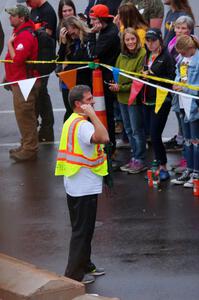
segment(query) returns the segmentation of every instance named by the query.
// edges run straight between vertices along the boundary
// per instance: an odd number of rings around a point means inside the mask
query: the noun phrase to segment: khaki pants
[[[39,90],[38,84],[36,83],[32,89],[28,97],[27,101],[25,101],[25,100],[18,85],[18,84],[12,86],[13,100],[16,119],[20,133],[21,133],[23,150],[27,151],[36,152],[38,148],[38,144],[37,123],[35,111],[35,106],[36,100],[38,96]]]

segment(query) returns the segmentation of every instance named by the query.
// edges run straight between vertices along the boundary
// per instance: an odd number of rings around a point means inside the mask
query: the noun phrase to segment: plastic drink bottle
[[[149,187],[153,187],[153,183],[152,170],[150,169],[147,170],[148,185]]]
[[[152,172],[152,176],[153,186],[154,188],[158,188],[160,185],[159,169],[159,164],[157,160],[155,160],[152,162],[152,166],[151,168]]]

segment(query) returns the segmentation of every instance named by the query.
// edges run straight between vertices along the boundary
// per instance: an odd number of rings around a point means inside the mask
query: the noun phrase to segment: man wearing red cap
[[[110,14],[109,9],[106,5],[99,4],[92,7],[89,14],[91,26],[92,26],[91,30],[92,32],[90,36],[91,41],[94,46],[94,55],[100,62],[111,66],[115,66],[116,60],[120,52],[120,39],[118,34],[118,30],[117,26],[113,22],[114,16]],[[115,95],[110,91],[108,85],[105,84],[104,87],[105,100],[108,126],[108,130],[110,139],[113,145],[112,152],[113,154],[115,150],[115,132],[114,111],[113,104],[116,99]],[[103,77],[104,81],[109,82],[113,80],[112,71],[103,68]]]
[[[121,0],[113,0],[115,1],[111,0],[89,0],[88,5],[85,10],[85,14],[88,15],[89,15],[89,12],[92,6],[93,7],[95,5],[99,4],[103,4],[107,6],[109,8],[110,14],[115,15],[117,14],[118,8],[121,2]]]

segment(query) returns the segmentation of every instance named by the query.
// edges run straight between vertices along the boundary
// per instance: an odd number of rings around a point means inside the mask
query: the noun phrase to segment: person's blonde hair
[[[90,31],[88,27],[84,24],[84,22],[79,19],[75,16],[70,16],[63,20],[63,27],[67,28],[66,29],[70,26],[79,29],[80,33],[79,38],[82,45],[83,45],[84,42],[87,35]],[[67,41],[66,46],[67,44],[67,52],[69,53],[70,46],[72,42],[72,41],[69,35],[66,36]]]
[[[181,36],[177,39],[176,46],[175,46],[177,51],[179,52],[184,51],[186,51],[190,49],[191,48],[199,49],[199,42],[197,38],[195,36],[191,35],[190,36],[188,35],[183,35]]]
[[[136,31],[136,30],[130,27],[129,27],[124,30],[124,31],[121,35],[121,47],[122,53],[127,55],[131,54],[136,55],[139,51],[141,48],[141,44],[139,36]],[[125,37],[127,33],[130,34],[134,35],[136,37],[137,43],[136,41],[136,46],[133,52],[134,53],[130,53],[125,43]]]

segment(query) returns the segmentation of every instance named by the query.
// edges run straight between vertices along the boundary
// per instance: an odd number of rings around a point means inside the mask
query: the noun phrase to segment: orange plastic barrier
[[[102,72],[99,68],[94,70],[93,71],[92,75],[93,79],[93,95],[95,102],[94,107],[96,114],[106,128],[108,129],[107,120],[106,110],[105,103],[104,92],[103,83]]]

